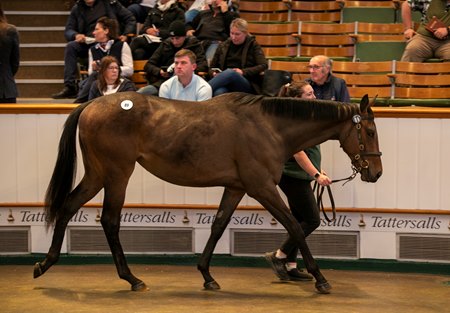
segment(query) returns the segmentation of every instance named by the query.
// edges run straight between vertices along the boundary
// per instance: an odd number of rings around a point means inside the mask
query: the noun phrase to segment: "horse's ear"
[[[369,103],[369,99],[368,94],[365,94],[361,100],[360,105],[360,111],[363,112],[367,112],[367,109],[370,107],[371,103]]]

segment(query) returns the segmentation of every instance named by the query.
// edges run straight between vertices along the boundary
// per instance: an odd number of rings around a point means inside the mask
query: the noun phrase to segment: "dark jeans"
[[[255,92],[250,82],[243,76],[231,69],[227,69],[220,73],[207,82],[211,85],[213,92],[213,97],[224,93],[231,92],[240,92],[253,93]]]
[[[313,232],[316,228],[320,226],[320,213],[311,185],[310,181],[294,178],[283,174],[278,187],[280,187],[287,197],[289,206],[292,213],[300,224],[306,237]],[[296,242],[289,236],[287,240],[283,244],[280,249],[283,252],[287,255],[287,262],[295,262],[298,254],[298,248]]]
[[[91,46],[84,43],[79,43],[75,41],[69,41],[65,49],[64,56],[65,67],[64,68],[64,85],[70,87],[75,87],[75,83],[77,76],[78,68],[77,66],[78,58],[87,58],[89,49]]]

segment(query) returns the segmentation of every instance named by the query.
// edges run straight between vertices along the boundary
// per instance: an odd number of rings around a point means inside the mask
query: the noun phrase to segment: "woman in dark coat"
[[[212,79],[209,82],[213,90],[213,95],[216,96],[228,92],[244,92],[256,94],[260,93],[260,89],[263,77],[262,73],[267,69],[268,65],[262,49],[253,36],[249,36],[247,23],[244,19],[237,18],[232,21],[230,27],[230,38],[220,44],[214,55],[210,66]]]
[[[16,103],[16,99],[18,95],[17,88],[14,77],[18,70],[20,57],[19,52],[19,35],[14,25],[8,24],[0,3],[0,103]]]

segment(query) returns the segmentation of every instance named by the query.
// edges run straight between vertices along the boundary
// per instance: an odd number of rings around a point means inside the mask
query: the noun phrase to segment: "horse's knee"
[[[101,220],[101,224],[104,230],[109,232],[112,231],[119,230],[120,224],[118,224],[113,222],[107,217],[103,215],[102,214]]]

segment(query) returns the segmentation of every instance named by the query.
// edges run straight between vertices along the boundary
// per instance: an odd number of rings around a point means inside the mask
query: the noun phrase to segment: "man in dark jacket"
[[[118,21],[120,26],[121,40],[126,42],[127,34],[135,33],[136,25],[136,21],[133,15],[116,0],[80,0],[73,6],[65,28],[65,36],[68,43],[65,49],[64,62],[65,62],[64,77],[64,87],[62,91],[51,96],[56,99],[67,98],[75,98],[77,95],[76,81],[77,67],[77,58],[87,58],[90,46],[94,44],[93,33],[97,20],[101,17],[105,16]]]
[[[182,49],[187,49],[192,51],[196,55],[197,65],[196,73],[203,72],[207,72],[208,68],[203,48],[200,41],[194,37],[186,37],[184,23],[176,21],[169,26],[169,38],[163,41],[162,43],[147,62],[144,69],[146,74],[149,85],[140,89],[138,92],[151,95],[157,95],[160,85],[169,78],[171,77],[173,72],[170,68],[174,61],[174,57],[177,52]]]
[[[350,102],[350,98],[346,83],[343,79],[337,77],[332,74],[332,61],[329,57],[322,55],[318,55],[311,58],[308,66],[310,74],[310,78],[306,80],[313,87],[315,95],[317,99],[338,101],[345,102]]]

